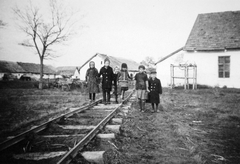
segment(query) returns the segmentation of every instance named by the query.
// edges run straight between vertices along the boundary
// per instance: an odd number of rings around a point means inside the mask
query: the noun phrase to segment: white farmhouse
[[[199,84],[211,86],[217,86],[221,87],[225,86],[229,87],[240,88],[240,11],[228,11],[226,12],[219,12],[215,13],[199,14],[192,29],[185,46],[166,56],[156,63],[157,67],[158,76],[161,80],[163,86],[169,86],[171,82],[170,71],[170,65],[190,64],[194,65],[195,63],[197,66],[197,83]],[[183,76],[183,71],[179,70],[175,73],[179,76]],[[184,80],[179,80],[175,83],[183,84]]]

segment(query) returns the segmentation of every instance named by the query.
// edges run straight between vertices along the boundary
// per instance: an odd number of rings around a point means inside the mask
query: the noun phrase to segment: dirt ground
[[[11,135],[15,135],[25,130],[31,126],[38,125],[46,121],[52,117],[69,111],[68,108],[73,107],[78,107],[82,105],[87,102],[87,94],[82,94],[79,90],[67,91],[63,91],[59,89],[46,89],[42,90],[36,89],[1,89],[0,92],[0,142],[4,140],[7,136]]]
[[[176,90],[164,89],[161,101],[161,113],[139,113],[137,104],[133,104],[130,114],[124,120],[121,130],[121,134],[116,137],[115,144],[119,149],[105,154],[105,158],[109,158],[107,163],[137,164],[155,164],[164,163],[171,164],[173,163],[180,164],[192,163],[207,164],[211,163],[224,164],[240,163],[240,90],[232,89],[203,89],[194,91],[190,90]],[[152,108],[148,103],[147,109]]]

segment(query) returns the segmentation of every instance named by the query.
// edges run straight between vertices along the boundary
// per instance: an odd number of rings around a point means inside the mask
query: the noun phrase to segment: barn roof
[[[225,12],[220,12],[203,14],[199,14],[196,20],[188,39],[184,48],[184,50],[189,51],[211,51],[229,49],[240,49],[240,11],[227,11]]]
[[[1,60],[0,63],[0,72],[5,73],[35,73],[39,74],[40,70],[40,64],[30,63],[14,62],[9,61],[5,61]],[[44,73],[47,74],[56,74],[56,73],[53,67],[51,66],[44,65]]]
[[[26,71],[19,65],[15,62],[5,61],[0,61],[0,72],[5,73],[25,73]]]
[[[61,66],[63,67],[58,67],[56,68],[57,72],[57,74],[68,76],[74,75],[75,71],[77,67],[75,66]]]
[[[40,71],[40,64],[30,63],[26,63],[18,62],[16,63],[26,71],[24,72],[33,73],[39,73]],[[44,65],[44,66],[43,70],[44,74],[56,74],[56,71],[51,68],[50,66]]]

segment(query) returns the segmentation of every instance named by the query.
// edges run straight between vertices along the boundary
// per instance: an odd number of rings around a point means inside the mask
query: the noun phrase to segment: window
[[[218,66],[219,78],[229,78],[230,76],[230,56],[222,56],[218,58]]]

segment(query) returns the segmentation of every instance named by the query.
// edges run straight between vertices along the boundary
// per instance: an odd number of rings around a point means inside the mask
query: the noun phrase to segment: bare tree
[[[18,26],[26,35],[30,39],[20,44],[29,47],[33,47],[36,51],[39,57],[40,61],[40,74],[39,89],[43,89],[43,77],[44,59],[54,58],[58,56],[52,53],[53,44],[54,45],[65,42],[72,33],[72,28],[74,24],[73,19],[72,21],[73,14],[67,14],[66,9],[64,9],[58,4],[56,0],[49,0],[49,13],[42,13],[45,11],[41,11],[39,7],[33,6],[30,0],[29,6],[24,9],[20,10],[17,6],[13,10],[19,20]]]

